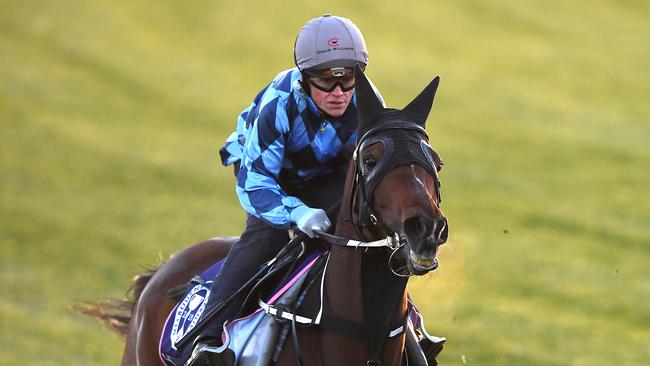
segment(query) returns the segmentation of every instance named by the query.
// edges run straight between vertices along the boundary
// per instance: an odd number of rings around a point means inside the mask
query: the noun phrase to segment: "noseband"
[[[353,156],[355,167],[355,182],[353,194],[355,201],[352,209],[357,218],[353,224],[358,234],[363,237],[363,229],[367,228],[372,230],[381,229],[391,236],[395,234],[389,230],[380,221],[371,208],[373,192],[383,177],[395,167],[414,164],[422,166],[435,180],[437,196],[436,206],[440,204],[441,200],[440,192],[441,184],[437,173],[441,168],[443,163],[441,158],[431,147],[428,142],[429,138],[424,128],[415,123],[398,119],[393,119],[385,123],[375,126],[363,134],[360,138]],[[373,169],[366,169],[363,160],[363,150],[374,143],[382,143],[384,148],[383,154]]]

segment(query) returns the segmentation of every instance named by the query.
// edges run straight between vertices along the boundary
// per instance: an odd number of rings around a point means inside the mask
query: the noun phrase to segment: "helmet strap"
[[[300,82],[304,92],[311,98],[311,89],[308,79],[307,81],[308,75],[303,71],[301,71],[301,80]]]

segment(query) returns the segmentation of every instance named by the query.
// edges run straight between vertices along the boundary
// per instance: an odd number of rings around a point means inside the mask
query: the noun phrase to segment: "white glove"
[[[291,220],[295,222],[298,228],[312,238],[315,238],[314,230],[322,231],[326,231],[331,227],[331,223],[325,211],[321,209],[316,209],[305,206],[294,208],[290,215]]]

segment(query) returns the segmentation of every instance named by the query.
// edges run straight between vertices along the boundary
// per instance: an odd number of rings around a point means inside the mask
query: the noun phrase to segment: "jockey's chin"
[[[347,91],[342,91],[339,85],[336,88],[330,92],[324,92],[312,86],[311,87],[311,96],[317,106],[324,112],[333,117],[341,117],[347,109],[354,93],[354,89]]]

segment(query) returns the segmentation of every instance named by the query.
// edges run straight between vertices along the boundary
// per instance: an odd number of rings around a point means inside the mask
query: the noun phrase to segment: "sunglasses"
[[[338,86],[340,86],[341,90],[345,92],[352,90],[355,86],[355,79],[353,70],[351,68],[335,67],[336,68],[314,71],[305,71],[308,82],[316,88],[324,92],[331,92]]]

